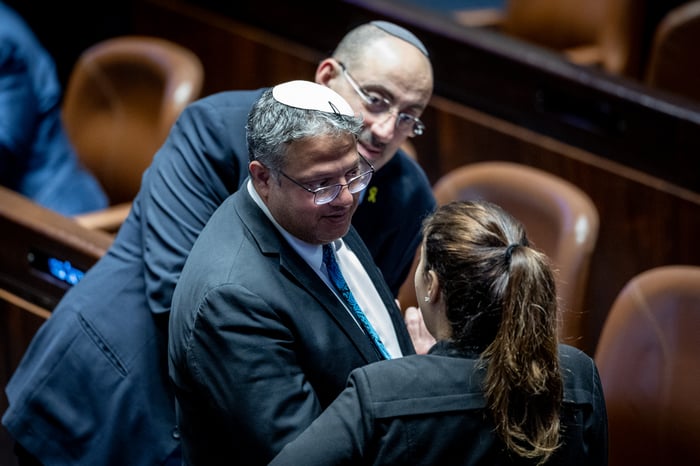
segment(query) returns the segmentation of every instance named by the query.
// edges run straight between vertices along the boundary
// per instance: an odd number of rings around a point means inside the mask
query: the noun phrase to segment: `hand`
[[[436,339],[430,334],[425,325],[421,311],[416,307],[411,306],[406,308],[404,315],[405,324],[410,335],[417,354],[426,354],[431,347],[436,343]]]

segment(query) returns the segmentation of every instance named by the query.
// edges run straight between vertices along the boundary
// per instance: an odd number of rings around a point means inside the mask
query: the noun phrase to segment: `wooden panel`
[[[287,41],[280,37],[190,4],[163,0],[137,1],[133,20],[135,32],[164,37],[189,48],[199,56],[205,71],[205,79],[202,95],[233,89],[253,89],[293,79],[313,79],[316,65],[323,57],[322,53]]]

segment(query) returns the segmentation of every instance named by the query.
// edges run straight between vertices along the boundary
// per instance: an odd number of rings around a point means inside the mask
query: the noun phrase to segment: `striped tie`
[[[334,252],[330,244],[323,245],[323,262],[327,269],[330,280],[343,301],[352,312],[361,326],[372,341],[378,351],[384,359],[392,359],[376,332],[371,325],[366,316],[359,306],[347,284],[343,276],[335,257]]]

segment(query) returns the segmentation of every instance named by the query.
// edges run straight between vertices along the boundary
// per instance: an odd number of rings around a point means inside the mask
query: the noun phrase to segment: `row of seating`
[[[644,30],[651,7],[651,2],[640,0],[508,0],[502,10],[456,10],[451,14],[457,22],[465,26],[488,28],[541,46],[561,53],[573,63],[599,68],[615,75],[637,80],[655,88],[671,92],[700,102],[700,91],[694,80],[698,69],[694,51],[700,35],[700,1],[673,2],[670,9],[653,28],[650,45],[645,44]]]
[[[507,35],[521,39],[564,54],[569,60],[581,65],[599,67],[611,73],[630,77],[638,75],[641,50],[641,29],[644,12],[644,2],[639,0],[508,0],[502,10],[492,10],[492,15],[485,15],[480,10],[457,10],[452,14],[458,23],[472,27],[486,27]]]

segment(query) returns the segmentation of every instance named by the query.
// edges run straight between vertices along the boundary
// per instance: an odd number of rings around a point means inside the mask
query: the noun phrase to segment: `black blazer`
[[[183,455],[188,464],[265,464],[289,441],[300,433],[340,393],[351,370],[378,360],[374,347],[330,289],[286,241],[250,197],[247,188],[243,187],[218,208],[195,243],[175,290],[170,321],[170,372],[180,409]],[[415,353],[402,316],[389,289],[358,234],[352,228],[344,240],[365,267],[390,314],[404,355]]]
[[[348,387],[330,407],[298,438],[286,446],[270,465],[276,466],[365,465],[516,465],[535,464],[511,458],[504,451],[504,444],[494,435],[494,423],[485,416],[485,401],[482,391],[483,370],[476,367],[477,360],[460,356],[441,342],[427,354],[380,362],[353,371],[349,379]],[[564,399],[561,415],[563,430],[562,445],[546,465],[574,466],[579,465],[602,466],[607,464],[607,417],[601,383],[593,360],[578,349],[560,344],[560,359],[564,382]]]

